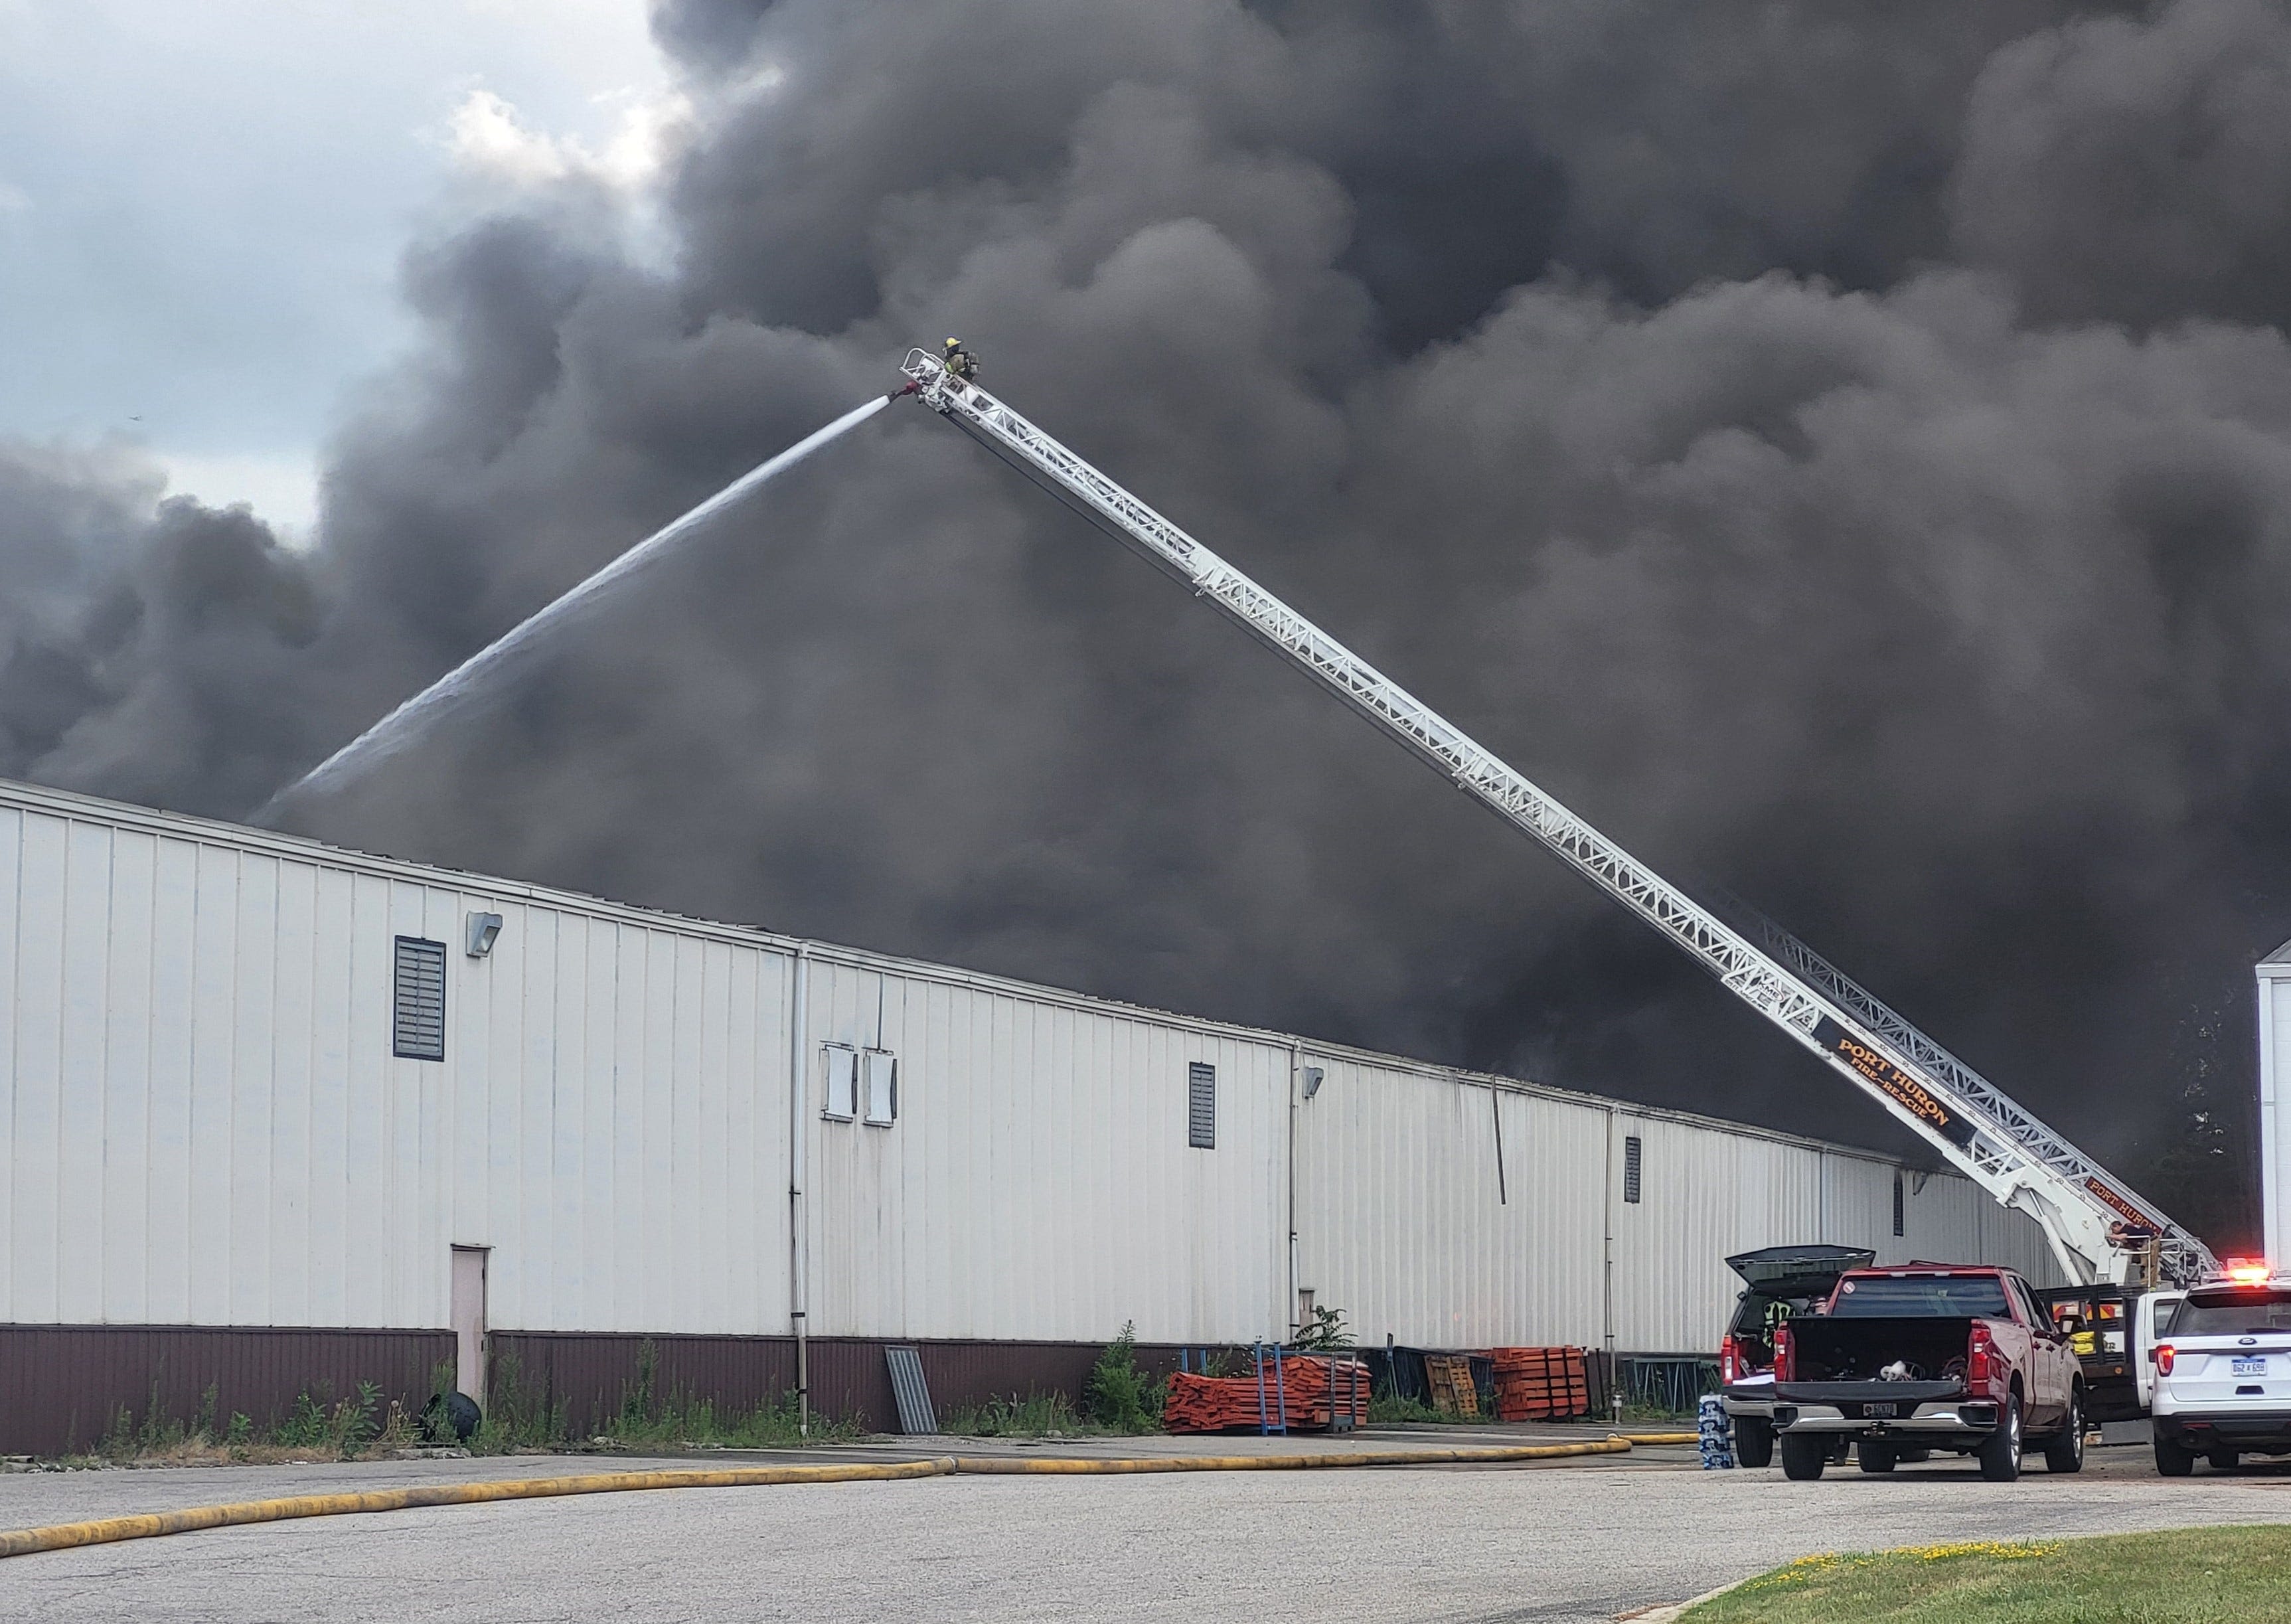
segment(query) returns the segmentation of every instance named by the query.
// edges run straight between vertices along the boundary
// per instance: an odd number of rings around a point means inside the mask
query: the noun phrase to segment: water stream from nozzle
[[[637,544],[383,716],[301,777],[277,792],[251,820],[259,824],[285,800],[299,792],[340,778],[362,760],[384,758],[411,743],[422,728],[470,697],[478,679],[515,652],[594,601],[605,589],[655,562],[677,543],[762,485],[882,410],[894,397],[876,397],[768,460]]]

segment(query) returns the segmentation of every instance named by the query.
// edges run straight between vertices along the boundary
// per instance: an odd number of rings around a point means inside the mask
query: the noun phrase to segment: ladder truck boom
[[[2062,1177],[2077,1183],[2117,1214],[2126,1228],[2149,1230],[2157,1236],[2173,1279],[2194,1282],[2219,1266],[2209,1250],[2030,1112],[1776,922],[1754,912],[1749,918],[1768,953],[1859,1018],[1861,1024],[1981,1107],[1983,1115]]]
[[[919,349],[902,368],[917,398],[1272,644],[1420,756],[1675,943],[1740,997],[1884,1107],[2000,1202],[2038,1221],[2065,1273],[2077,1283],[2135,1283],[2142,1260],[2124,1242],[2144,1232],[2157,1236],[2162,1273],[2190,1284],[2217,1266],[2205,1246],[2042,1122],[1786,932],[1769,927],[1763,947],[1647,866],[1359,655],[996,398]]]

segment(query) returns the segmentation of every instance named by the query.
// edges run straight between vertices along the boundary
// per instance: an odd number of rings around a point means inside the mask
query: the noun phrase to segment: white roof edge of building
[[[2271,979],[2291,978],[2291,941],[2287,941],[2266,956],[2256,967],[2257,973],[2263,978]]]
[[[357,850],[315,839],[0,777],[0,804],[68,817],[96,816],[108,824],[307,860],[319,860],[379,877],[512,899],[620,921],[792,953],[800,947],[816,960],[1121,1016],[1180,1030],[1409,1073],[1465,1085],[1492,1088],[1606,1110],[1635,1118],[1700,1127],[1873,1162],[1959,1176],[1879,1151],[1697,1113],[1635,1102],[1293,1034],[1176,1012],[1002,976],[623,903],[557,888]],[[2260,969],[2279,968],[2291,977],[2291,942]]]

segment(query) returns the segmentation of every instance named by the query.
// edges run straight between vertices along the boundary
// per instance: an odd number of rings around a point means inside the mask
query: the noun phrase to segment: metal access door
[[[455,1245],[452,1249],[451,1323],[456,1340],[456,1388],[484,1407],[486,1403],[486,1276],[489,1248]]]

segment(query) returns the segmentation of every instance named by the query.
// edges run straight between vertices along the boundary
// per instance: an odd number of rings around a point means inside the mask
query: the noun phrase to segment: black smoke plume
[[[21,447],[0,462],[0,771],[230,816],[754,460],[886,387],[906,346],[962,334],[998,390],[1628,842],[1748,896],[2223,1244],[2251,1226],[2250,963],[2291,930],[2291,18],[2264,0],[2101,7],[2013,0],[1849,9],[1809,3],[1473,5],[673,0],[655,18],[696,110],[665,196],[673,268],[628,251],[578,176],[417,244],[406,276],[425,342],[338,432],[314,551],[282,551],[252,515],[162,503],[136,470]],[[1656,941],[1241,636],[924,414],[902,409],[795,474],[466,727],[291,820],[329,839],[1783,1126],[1869,1139],[1886,1124]]]

